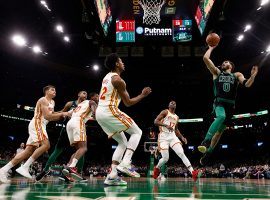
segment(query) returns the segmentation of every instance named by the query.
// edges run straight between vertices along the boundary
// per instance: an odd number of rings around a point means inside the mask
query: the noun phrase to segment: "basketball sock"
[[[109,174],[117,174],[117,169],[116,169],[118,165],[114,164],[111,164],[111,173]]]
[[[112,157],[112,161],[118,161],[116,162],[120,163],[126,150],[127,144],[127,139],[124,133],[125,132],[120,132],[122,133],[116,134],[112,138],[118,142],[117,148],[115,150]]]
[[[75,167],[78,161],[76,158],[73,158],[71,164],[68,166],[72,168],[73,167]]]
[[[128,164],[129,163],[131,162],[131,159],[134,152],[133,150],[127,149],[124,156],[123,161],[123,162]]]
[[[84,155],[78,160],[77,167],[78,173],[81,173],[83,171],[84,163],[84,159],[85,161],[84,156]]]
[[[1,169],[6,173],[14,166],[12,162],[11,161],[9,162],[3,167]]]
[[[27,169],[29,169],[30,165],[34,162],[34,159],[31,157],[29,157],[29,158],[25,163],[23,166],[24,167]]]
[[[162,157],[163,158],[161,158],[156,166],[158,168],[161,170],[162,166],[166,164],[164,163],[167,163],[169,159],[169,151],[167,150],[163,150],[161,151]]]
[[[190,165],[191,166],[187,167],[191,174],[192,174],[192,173],[194,170],[192,166]]]
[[[63,151],[65,149],[61,148],[55,148],[53,152],[48,159],[47,163],[46,161],[46,167],[45,165],[44,171],[48,171],[52,163],[54,163],[59,156]]]

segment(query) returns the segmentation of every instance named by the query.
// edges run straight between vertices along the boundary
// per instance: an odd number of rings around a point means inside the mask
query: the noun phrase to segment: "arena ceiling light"
[[[34,47],[33,45],[33,49],[32,47],[34,53],[36,53],[37,54],[42,52],[41,48],[39,47],[41,46],[36,45]]]
[[[261,10],[262,7],[261,6],[257,8],[257,11]]]
[[[64,39],[65,40],[63,41],[70,42],[70,38],[68,36],[64,36],[63,40]]]
[[[261,4],[259,5],[263,6],[267,4],[268,2],[269,4],[269,0],[261,0]]]
[[[42,5],[43,6],[49,11],[51,11],[51,10],[48,6],[46,2],[47,1],[41,0],[40,2]]]
[[[56,30],[59,32],[63,33],[63,26],[59,24],[57,25],[56,26]]]
[[[99,66],[97,65],[93,65],[93,69],[94,71],[98,71],[99,70]]]
[[[270,52],[270,45],[269,45],[266,50],[267,54],[268,53]]]
[[[27,43],[25,38],[21,35],[20,34],[16,34],[12,36],[12,40],[16,45],[21,47],[26,46],[26,42]]]
[[[238,41],[242,41],[244,39],[244,35],[242,34],[240,35],[239,35],[237,39]]]
[[[245,32],[251,29],[253,27],[249,24],[248,23],[245,27],[244,32]]]

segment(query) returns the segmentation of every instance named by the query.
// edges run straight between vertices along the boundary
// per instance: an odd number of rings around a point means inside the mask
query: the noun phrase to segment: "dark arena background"
[[[35,0],[19,1],[0,1],[0,62],[1,66],[0,81],[1,88],[0,123],[0,199],[10,199],[25,200],[29,199],[74,200],[103,199],[101,200],[151,199],[170,200],[183,199],[270,199],[270,122],[269,118],[270,98],[270,0],[84,0],[70,1]],[[50,143],[50,149],[32,162],[29,171],[32,178],[26,178],[17,173],[16,169],[26,162],[28,158],[5,172],[8,181],[1,181],[5,167],[19,152],[21,143],[26,143],[29,136],[28,125],[34,115],[37,100],[44,96],[42,89],[49,84],[56,87],[55,107],[54,111],[60,111],[68,101],[77,100],[79,91],[95,92],[102,97],[102,80],[109,71],[105,67],[104,62],[107,55],[117,53],[125,65],[125,69],[121,76],[125,81],[130,97],[136,97],[144,87],[151,87],[152,91],[147,97],[134,106],[126,107],[122,101],[119,108],[133,119],[142,131],[142,136],[132,158],[131,167],[140,174],[140,178],[128,177],[121,173],[117,174],[128,184],[122,185],[109,185],[103,183],[111,170],[112,155],[117,147],[117,142],[109,138],[96,120],[90,120],[86,123],[87,149],[81,174],[84,182],[71,179],[63,181],[59,179],[71,156],[76,150],[67,143],[64,151],[52,164],[42,180],[37,181],[38,176],[44,168],[57,143],[61,130],[66,127],[62,120],[50,122],[46,127]],[[224,60],[231,60],[235,65],[235,71],[243,74],[245,78],[250,79],[252,66],[258,66],[258,73],[251,87],[247,88],[243,84],[239,84],[236,99],[234,114],[220,140],[209,157],[207,164],[199,163],[203,155],[197,148],[204,139],[209,127],[216,117],[212,114],[214,97],[212,76],[204,62],[203,57],[208,48],[206,41],[207,34],[215,32],[220,36],[220,42],[211,55],[211,59],[220,70]],[[154,169],[158,162],[154,155],[154,150],[158,148],[159,127],[153,122],[162,110],[167,109],[170,101],[177,102],[176,113],[179,117],[178,128],[183,136],[187,139],[187,144],[182,144],[186,156],[199,176],[195,182],[190,172],[175,152],[170,148],[170,157],[162,176],[156,179],[152,178]]]

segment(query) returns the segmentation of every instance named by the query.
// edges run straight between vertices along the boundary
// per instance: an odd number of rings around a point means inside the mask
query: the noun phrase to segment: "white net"
[[[165,0],[140,0],[139,3],[142,7],[144,11],[143,22],[144,23],[148,25],[155,24],[159,24],[160,20],[160,11],[165,2]]]

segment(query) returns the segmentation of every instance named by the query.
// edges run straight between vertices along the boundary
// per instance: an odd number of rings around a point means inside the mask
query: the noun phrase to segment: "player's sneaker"
[[[40,181],[50,173],[50,170],[46,171],[43,170],[42,172],[37,175],[35,179],[37,182]]]
[[[166,177],[162,174],[160,177],[161,182],[162,181],[165,181],[166,179]]]
[[[198,177],[199,179],[201,175],[201,171],[199,170],[193,170],[192,173],[192,178],[194,181],[195,183],[198,179]]]
[[[76,181],[70,176],[70,174],[67,176],[65,176],[62,172],[58,178],[60,180],[67,183],[72,182]]]
[[[69,175],[74,179],[77,181],[81,181],[83,179],[81,175],[77,172],[77,168],[75,167],[67,167],[63,169],[62,172],[65,176],[69,176]]]
[[[110,178],[110,177],[108,174],[104,182],[105,185],[114,186],[126,186],[127,184],[127,182],[123,180],[118,176],[115,178]]]
[[[27,178],[32,179],[32,177],[29,172],[28,169],[27,170],[24,166],[20,166],[20,167],[16,169],[16,172],[23,176]]]
[[[202,153],[206,153],[207,150],[211,143],[211,140],[206,140],[202,142],[200,146],[198,146],[198,151],[200,151]]]
[[[123,162],[122,162],[117,166],[117,170],[127,175],[132,177],[139,178],[140,176],[140,174],[136,172],[134,168],[132,168],[130,164],[127,164]]]
[[[0,182],[4,183],[8,183],[12,182],[8,179],[7,180],[8,174],[9,173],[2,171],[4,170],[0,169]]]
[[[89,180],[84,177],[81,177],[84,179],[80,180],[80,183],[87,183],[88,181]]]
[[[153,178],[156,179],[157,179],[160,173],[160,169],[156,167],[154,167],[153,174]]]

